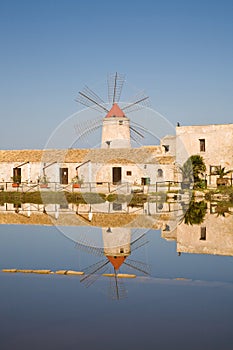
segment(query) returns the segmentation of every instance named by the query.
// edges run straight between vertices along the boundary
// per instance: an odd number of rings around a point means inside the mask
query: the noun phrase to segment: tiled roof
[[[109,163],[130,164],[135,163],[141,164],[145,163],[148,164],[152,163],[165,164],[170,164],[174,161],[173,157],[163,154],[160,146],[152,146],[150,147],[111,149],[87,149],[47,150],[0,150],[0,162],[4,163],[29,162],[51,162],[56,161],[62,163],[81,163],[89,160],[94,163]]]

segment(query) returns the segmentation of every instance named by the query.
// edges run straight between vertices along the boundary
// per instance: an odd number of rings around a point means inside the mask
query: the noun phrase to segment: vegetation
[[[11,203],[18,204],[23,203],[46,204],[63,204],[67,202],[70,203],[78,203],[82,204],[89,203],[91,204],[105,202],[105,194],[98,193],[83,193],[57,192],[41,192],[39,191],[23,193],[21,192],[15,192],[11,191],[9,192],[3,191],[5,192],[0,192],[0,203]]]
[[[82,176],[82,178],[77,177],[79,176],[74,176],[76,177],[73,177],[71,181],[72,181],[73,184],[83,184],[84,180]]]
[[[216,175],[219,175],[219,178],[224,178],[224,177],[232,172],[233,172],[233,170],[231,170],[225,171],[225,167],[221,168],[220,168],[216,170]]]
[[[189,204],[188,208],[185,208],[184,221],[184,223],[188,225],[192,225],[196,224],[197,225],[201,224],[204,220],[207,210],[207,205],[205,201],[195,202],[193,199]]]
[[[46,174],[44,174],[38,177],[38,182],[41,184],[45,184],[43,185],[48,184],[49,180]]]
[[[191,155],[183,165],[178,168],[181,170],[182,174],[183,187],[190,187],[193,183],[195,189],[201,188],[205,188],[206,186],[206,182],[203,178],[206,170],[206,166],[203,159],[204,158],[199,155]]]
[[[220,197],[227,197],[227,199],[229,202],[233,202],[233,187],[225,186],[221,186],[223,187],[219,187],[216,189],[208,190],[208,191],[205,195],[205,199],[211,201],[215,199],[216,199],[216,197],[222,198]]]
[[[233,203],[228,202],[224,202],[225,201],[221,202],[218,202],[215,207],[214,212],[216,213],[217,217],[220,216],[226,217],[225,216],[227,215],[225,214],[232,215],[233,215],[233,213],[230,209],[232,206],[233,208]]]
[[[233,170],[229,170],[227,171],[226,172],[225,167],[221,168],[220,168],[216,170],[216,175],[219,175],[219,178],[217,178],[217,186],[226,186],[230,183],[229,182],[228,178],[226,178],[224,177],[233,172]]]

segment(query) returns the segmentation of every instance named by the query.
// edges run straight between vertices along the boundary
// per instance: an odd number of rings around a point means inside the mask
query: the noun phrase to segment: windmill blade
[[[123,85],[125,81],[125,75],[121,74],[120,74],[116,72],[116,73],[108,75],[108,97],[109,103],[114,104],[115,102],[119,102],[123,86]]]
[[[133,101],[129,103],[129,104],[122,108],[122,112],[123,111],[127,110],[127,113],[129,113],[133,111],[139,110],[145,107],[148,107],[149,105],[149,96],[146,95],[144,90],[142,91],[141,91],[130,100]]]
[[[130,131],[130,138],[134,141],[139,145],[141,146],[141,143],[143,137],[144,139],[144,135],[143,135],[133,127],[131,126],[129,127]]]
[[[150,272],[149,265],[145,263],[139,262],[141,261],[136,261],[131,259],[127,259],[127,262],[125,261],[124,260],[124,264],[130,267],[131,268],[141,272],[147,275],[150,275]]]
[[[105,103],[103,99],[87,86],[85,86],[82,92],[87,96],[90,98],[91,98],[101,105],[104,105]]]
[[[115,269],[114,271],[114,278],[110,278],[110,295],[111,299],[117,300],[122,299],[127,297],[127,292],[125,286],[123,282],[123,280],[118,278]]]
[[[94,247],[80,243],[76,243],[75,248],[76,248],[83,251],[96,256],[104,256],[104,250],[105,249],[101,248]]]
[[[150,242],[147,240],[146,239],[146,235],[144,234],[138,238],[131,243],[131,251],[134,251],[147,244],[148,243]]]
[[[78,137],[76,141],[83,139],[87,140],[86,138],[89,134],[102,126],[102,118],[98,118],[94,120],[93,121],[89,120],[82,123],[77,123],[74,127]]]
[[[142,131],[147,135],[149,135],[156,139],[156,140],[160,142],[160,139],[155,135],[148,129],[147,129],[141,125],[135,122],[131,121],[131,124],[135,125],[133,126],[135,127],[141,131]]]
[[[144,134],[143,136],[141,133],[131,126],[130,125],[130,129],[142,138],[144,138]]]
[[[104,259],[84,269],[84,277],[80,279],[80,282],[85,284],[86,287],[88,287],[96,281],[101,275],[103,273],[108,269],[107,264],[109,264],[109,260],[105,259]],[[96,273],[99,272],[98,274]]]
[[[140,145],[141,147],[141,143],[140,140],[138,140],[135,136],[134,137],[130,131],[130,138],[134,141],[136,145]]]
[[[108,112],[107,108],[104,107],[102,99],[97,95],[90,89],[87,87],[85,87],[84,90],[79,92],[78,95],[78,97],[74,100],[85,106],[99,111],[102,112],[104,111],[108,113]]]

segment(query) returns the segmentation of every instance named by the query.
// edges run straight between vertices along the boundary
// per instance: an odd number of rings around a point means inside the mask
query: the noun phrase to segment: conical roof
[[[107,118],[110,117],[125,117],[125,114],[124,113],[120,108],[117,103],[114,103],[112,107],[106,116]]]
[[[107,256],[108,260],[110,261],[113,266],[115,270],[119,270],[120,267],[124,262],[126,258],[125,256]]]

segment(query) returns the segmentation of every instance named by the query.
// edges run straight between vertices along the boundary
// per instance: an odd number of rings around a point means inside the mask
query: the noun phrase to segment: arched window
[[[162,169],[158,169],[157,173],[158,177],[163,177],[163,170]]]

